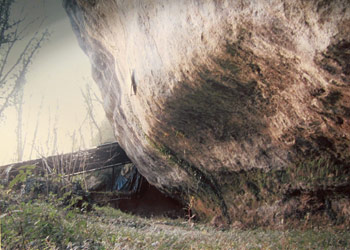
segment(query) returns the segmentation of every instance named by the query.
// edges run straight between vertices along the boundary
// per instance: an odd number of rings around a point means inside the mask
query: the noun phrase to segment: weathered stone
[[[101,0],[97,1],[65,0],[64,4],[81,47],[91,60],[93,76],[101,90],[107,115],[114,127],[117,140],[148,181],[162,190],[185,201],[194,199],[193,208],[198,214],[211,217],[217,214],[229,221],[241,221],[245,223],[280,223],[278,211],[290,197],[290,190],[305,190],[296,196],[302,199],[304,191],[314,195],[315,189],[330,190],[349,182],[350,92],[350,2],[346,0],[327,1],[321,0],[305,1],[263,0],[259,1],[211,0],[196,1],[150,0]],[[262,211],[269,211],[269,219],[264,218]],[[326,200],[316,199],[324,207]]]

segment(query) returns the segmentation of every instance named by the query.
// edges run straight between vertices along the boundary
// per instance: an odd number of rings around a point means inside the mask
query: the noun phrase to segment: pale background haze
[[[87,113],[81,91],[88,83],[96,94],[100,94],[98,89],[91,77],[90,64],[88,59],[79,46],[70,24],[68,17],[64,11],[60,0],[19,0],[13,12],[14,17],[21,15],[26,18],[26,21],[36,20],[27,31],[28,39],[38,30],[43,31],[48,28],[50,35],[35,57],[26,76],[27,83],[24,88],[24,97],[23,128],[26,139],[24,154],[24,160],[29,159],[29,153],[33,140],[33,136],[39,113],[40,115],[37,139],[35,143],[35,151],[30,158],[38,158],[41,154],[48,155],[53,154],[52,140],[55,128],[57,135],[57,153],[70,152],[77,149],[93,147],[92,139],[97,135],[91,132],[91,124],[85,119]],[[16,112],[13,107],[6,110],[5,115],[0,121],[0,165],[16,161]],[[99,124],[106,123],[105,114],[101,106],[96,106],[95,118]],[[72,135],[76,132],[76,139],[72,142]],[[40,110],[41,103],[43,104]]]

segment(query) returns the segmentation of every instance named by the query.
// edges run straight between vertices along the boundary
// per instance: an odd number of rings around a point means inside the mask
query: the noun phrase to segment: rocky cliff
[[[226,223],[238,221],[244,224],[278,224],[288,220],[324,216],[334,223],[344,222],[350,213],[346,208],[349,204],[350,94],[350,2],[346,0],[327,1],[323,0],[302,1],[270,0],[249,1],[241,0],[178,0],[65,0],[64,4],[81,47],[91,60],[93,77],[102,92],[106,114],[113,125],[117,140],[148,181],[170,195],[190,204],[195,213],[204,219],[218,215]]]

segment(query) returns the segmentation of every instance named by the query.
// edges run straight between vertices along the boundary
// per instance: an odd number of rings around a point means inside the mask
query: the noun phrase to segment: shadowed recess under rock
[[[347,213],[340,209],[349,203],[349,197],[339,191],[349,177],[350,121],[350,92],[348,75],[350,33],[349,26],[350,7],[347,1],[300,0],[294,1],[278,0],[244,1],[225,0],[217,1],[174,1],[170,0],[96,1],[92,5],[80,0],[65,0],[64,4],[82,48],[90,58],[96,82],[101,89],[107,115],[114,127],[117,139],[145,178],[154,186],[184,203],[191,201],[193,211],[208,220],[218,215],[228,222],[240,222],[247,225],[281,225],[281,221],[293,220],[296,214],[311,214],[309,219],[317,223],[321,214],[331,214],[329,206],[338,218],[347,218]],[[302,194],[287,200],[285,195],[297,188]],[[327,200],[317,199],[319,193],[327,193]],[[319,210],[302,205],[315,202]],[[325,216],[324,222],[334,223],[332,218]]]

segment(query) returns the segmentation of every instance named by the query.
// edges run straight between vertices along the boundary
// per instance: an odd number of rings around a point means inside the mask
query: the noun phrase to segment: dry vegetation
[[[0,201],[1,213],[1,240],[3,249],[297,249],[348,249],[350,245],[350,231],[329,228],[317,229],[280,230],[256,229],[243,229],[233,228],[222,230],[200,223],[189,223],[184,219],[171,220],[163,217],[147,219],[126,214],[109,207],[95,207],[89,211],[76,207],[70,203],[64,203],[62,199],[52,195],[44,200],[40,199],[29,201],[24,197],[20,198],[6,192],[2,188]]]
[[[54,188],[50,190],[46,188],[41,193],[39,189],[43,187],[42,183],[35,184],[31,181],[33,177],[33,166],[25,166],[20,169],[18,174],[8,183],[0,187],[0,199],[1,249],[350,249],[350,229],[330,224],[322,227],[309,225],[306,218],[300,218],[299,226],[286,225],[277,229],[259,227],[255,227],[235,223],[229,227],[215,227],[186,218],[173,220],[165,217],[144,218],[124,213],[118,210],[108,207],[99,207],[91,203],[82,192],[74,192],[74,181],[63,182],[58,174],[48,180]]]

